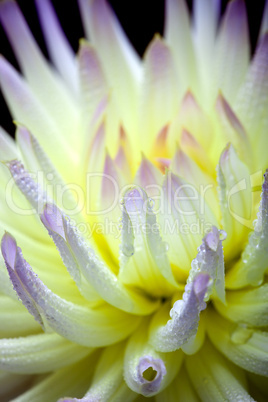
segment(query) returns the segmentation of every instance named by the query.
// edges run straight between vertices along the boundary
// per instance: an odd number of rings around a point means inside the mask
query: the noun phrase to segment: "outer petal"
[[[72,396],[82,397],[86,390],[91,380],[97,358],[97,354],[95,352],[93,355],[82,360],[75,364],[59,370],[49,375],[36,384],[31,386],[31,388],[20,396],[16,402],[40,402],[40,400],[55,401],[63,395],[68,394]]]
[[[74,131],[77,120],[77,106],[63,84],[58,78],[50,67],[41,53],[32,35],[16,2],[14,1],[2,2],[0,11],[1,21],[7,34],[19,63],[35,95],[40,101],[44,108],[57,125],[60,132],[64,133],[68,140],[74,140]],[[77,144],[77,141],[72,143],[74,149]]]
[[[14,141],[2,127],[0,127],[0,157],[1,161],[11,160],[17,158],[18,156],[18,152]]]
[[[141,69],[139,60],[129,41],[125,35],[117,19],[106,0],[79,0],[80,9],[87,36],[96,48],[110,86],[114,87],[114,93],[115,99],[123,124],[130,133],[136,133],[136,119],[138,86],[141,75]],[[132,137],[131,142],[135,150],[135,137]]]
[[[229,400],[237,401],[254,402],[254,399],[248,394],[246,380],[244,372],[227,360],[219,353],[215,350],[208,340],[199,353],[192,356],[187,357],[186,362],[186,366],[192,383],[197,393],[203,401],[213,402],[216,401],[223,402]]]
[[[235,324],[223,318],[211,309],[207,315],[206,325],[208,332],[210,338],[215,347],[229,359],[239,366],[248,371],[264,376],[268,376],[268,333],[250,328],[242,324]]]
[[[267,142],[267,135],[268,123],[267,119],[268,97],[268,32],[260,40],[246,77],[245,81],[238,94],[234,105],[234,109],[240,119],[244,124],[250,138],[254,155],[254,163],[255,169],[262,169],[266,168],[268,163],[267,154],[265,151]]]
[[[55,12],[51,4],[50,0],[35,0],[39,17],[43,32],[51,59],[64,79],[66,84],[70,87],[76,96],[78,92],[78,79],[75,59],[75,55],[60,25]]]
[[[149,45],[148,49],[146,50],[144,64],[144,77],[142,89],[140,111],[141,116],[140,127],[141,139],[140,137],[142,151],[148,152],[152,146],[155,139],[158,133],[170,120],[174,118],[179,106],[179,85],[172,53],[170,49],[160,37],[156,36]]]
[[[66,301],[55,294],[48,289],[32,270],[28,263],[25,261],[20,250],[17,246],[15,240],[10,235],[6,235],[2,244],[2,252],[5,258],[7,267],[10,267],[9,271],[11,280],[19,296],[31,314],[41,323],[45,321],[57,332],[64,337],[74,342],[87,346],[102,346],[111,344],[124,338],[135,329],[139,322],[139,318],[122,312],[108,305],[104,305],[95,310]],[[40,314],[42,317],[42,322],[40,319]]]
[[[192,90],[195,91],[197,83],[196,68],[195,58],[192,41],[189,14],[184,0],[168,0],[164,3],[166,4],[165,29],[165,38],[167,43],[173,51],[175,61],[183,93],[191,86]],[[182,59],[182,54],[183,56],[183,62]]]
[[[11,372],[29,374],[43,373],[56,370],[62,367],[75,363],[91,353],[93,349],[80,346],[70,342],[56,334],[39,334],[22,338],[6,339],[0,339],[0,368]]]
[[[66,154],[72,161],[74,156],[70,156],[70,151],[68,143],[61,135],[58,127],[49,114],[42,105],[39,100],[32,92],[28,85],[8,62],[2,57],[0,57],[0,74],[1,86],[5,97],[12,114],[15,119],[24,123],[35,134],[46,151],[51,157],[56,167],[61,167],[64,171],[63,160],[59,157],[58,152],[59,146],[64,154]]]
[[[233,101],[245,77],[249,63],[249,57],[250,53],[246,9],[245,4],[243,0],[234,0],[228,4],[224,17],[222,21],[217,39],[214,59],[215,83],[215,90],[221,89],[225,97],[231,102]]]

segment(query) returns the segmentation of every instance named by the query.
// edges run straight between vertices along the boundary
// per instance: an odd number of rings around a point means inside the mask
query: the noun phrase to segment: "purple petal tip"
[[[53,204],[48,204],[50,203],[46,204],[42,215],[41,216],[41,220],[44,225],[47,229],[56,233],[65,239],[65,235],[62,218],[62,212]]]
[[[155,393],[159,390],[163,378],[166,374],[166,368],[163,361],[160,359],[155,359],[150,356],[145,356],[141,358],[137,367],[138,380],[142,385],[142,389],[141,391],[143,395],[147,396],[151,395]],[[149,375],[148,373],[148,369],[152,369]]]

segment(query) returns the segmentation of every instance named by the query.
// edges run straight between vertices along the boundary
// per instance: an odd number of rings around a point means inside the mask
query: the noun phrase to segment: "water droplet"
[[[127,257],[131,257],[133,255],[135,250],[134,251],[134,246],[132,244],[126,245],[128,244],[125,244],[122,249],[123,254]]]
[[[220,240],[222,241],[226,239],[227,235],[227,234],[224,230],[220,230],[219,237]]]
[[[163,242],[163,248],[166,253],[169,249],[169,244],[167,242]]]
[[[240,344],[244,344],[250,339],[253,334],[253,330],[248,328],[247,327],[246,325],[238,324],[234,330],[232,332],[230,336],[231,341],[235,344],[240,345]]]

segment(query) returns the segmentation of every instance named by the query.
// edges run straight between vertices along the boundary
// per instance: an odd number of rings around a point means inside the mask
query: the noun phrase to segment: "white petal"
[[[51,118],[55,121],[60,131],[69,139],[75,140],[74,135],[75,124],[77,123],[77,107],[70,94],[61,81],[50,67],[41,53],[32,35],[18,6],[15,1],[1,2],[0,15],[2,23],[24,74],[32,89],[35,95]],[[73,142],[73,146],[77,145],[77,140]]]
[[[180,82],[182,86],[182,94],[190,87],[195,93],[197,84],[196,69],[196,65],[191,33],[189,14],[184,0],[166,0],[165,32],[164,36],[173,53]]]
[[[206,324],[208,335],[215,347],[229,359],[237,365],[248,371],[264,376],[268,377],[268,335],[266,331],[259,331],[242,324],[230,322],[222,317],[211,309],[207,315],[206,320]]]
[[[199,353],[192,356],[187,357],[186,361],[186,365],[188,373],[194,388],[203,401],[212,402],[216,401],[223,402],[228,400],[237,401],[254,402],[254,400],[247,391],[247,383],[245,373],[226,359],[219,353],[214,348],[208,341],[206,343]]]
[[[17,373],[25,373],[30,374],[43,373],[56,370],[62,367],[75,363],[91,353],[93,349],[80,346],[70,342],[56,334],[43,334],[33,335],[22,338],[4,339],[0,339],[0,367],[1,369]]]
[[[59,23],[58,19],[50,1],[51,0],[36,0],[36,5],[42,29],[51,59],[64,79],[67,86],[69,86],[76,95],[78,91],[78,81],[75,58],[75,55]]]
[[[245,4],[243,0],[234,0],[227,5],[227,9],[223,18],[217,38],[214,60],[215,82],[215,94],[220,88],[226,98],[231,102],[235,99],[236,94],[244,79],[248,68],[250,52],[249,43],[249,36],[247,22],[247,17]]]

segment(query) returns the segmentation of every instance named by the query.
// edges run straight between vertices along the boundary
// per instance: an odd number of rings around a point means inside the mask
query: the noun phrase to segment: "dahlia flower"
[[[163,37],[156,35],[149,45],[142,60],[136,54],[106,0],[78,0],[87,39],[81,39],[78,54],[74,54],[66,39],[49,0],[35,0],[50,58],[48,62],[39,49],[16,2],[7,0],[0,3],[1,21],[21,69],[21,74],[4,58],[0,58],[0,74],[2,91],[17,127],[15,142],[1,129],[1,196],[0,337],[0,400],[21,402],[122,401],[143,400],[144,396],[156,401],[267,401],[268,351],[268,172],[267,134],[268,124],[268,11],[267,2],[256,50],[251,61],[244,0],[231,0],[220,22],[220,0],[194,1],[192,24],[184,0],[166,0],[165,32]]]

